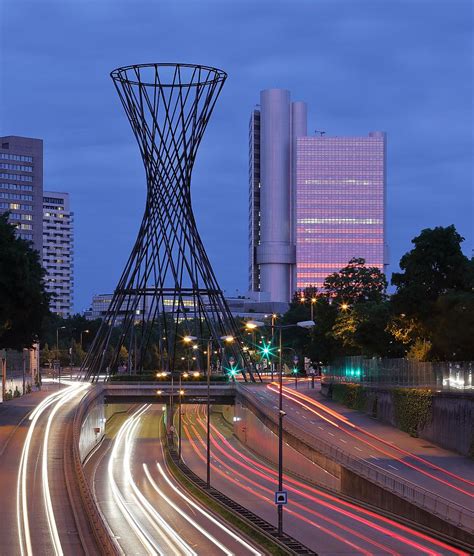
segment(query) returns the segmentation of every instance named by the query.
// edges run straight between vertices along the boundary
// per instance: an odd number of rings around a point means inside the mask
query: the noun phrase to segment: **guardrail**
[[[105,523],[105,521],[95,501],[90,487],[85,476],[81,459],[79,447],[79,442],[82,423],[89,407],[104,391],[103,386],[96,386],[86,393],[79,404],[74,417],[72,435],[72,463],[77,479],[83,509],[92,530],[97,546],[101,548],[101,553],[107,556],[119,556],[121,552],[112,537]]]
[[[470,533],[474,533],[474,512],[458,504],[406,480],[392,474],[391,472],[379,469],[369,462],[351,454],[319,437],[314,436],[302,430],[298,425],[291,423],[291,415],[286,415],[284,422],[284,430],[293,436],[299,441],[356,474],[428,512]],[[261,413],[276,424],[277,415],[266,407],[257,403],[249,392],[240,387],[239,392],[256,411]]]

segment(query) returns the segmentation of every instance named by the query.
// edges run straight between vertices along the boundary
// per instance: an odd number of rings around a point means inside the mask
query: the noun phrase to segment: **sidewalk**
[[[10,439],[31,411],[46,397],[58,389],[58,384],[48,384],[43,386],[41,391],[33,392],[11,400],[0,403],[0,457],[2,456],[7,446]]]

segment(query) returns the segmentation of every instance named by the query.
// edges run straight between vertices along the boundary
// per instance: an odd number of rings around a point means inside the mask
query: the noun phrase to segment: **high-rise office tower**
[[[353,257],[364,257],[369,265],[383,268],[386,261],[385,234],[386,136],[381,132],[373,132],[367,137],[312,137],[307,135],[307,108],[304,102],[291,102],[289,91],[271,88],[260,93],[260,105],[252,111],[249,136],[249,290],[260,293],[260,301],[289,302],[294,292],[310,285],[321,287],[326,276],[342,268]]]
[[[68,193],[44,191],[43,204],[43,265],[46,271],[45,283],[47,291],[52,294],[50,305],[50,310],[64,318],[70,316],[72,312],[74,283],[73,270],[74,255],[73,246],[73,213],[70,209],[70,201]]]
[[[383,271],[386,260],[385,230],[386,136],[384,132],[371,132],[367,137],[301,137],[297,142],[296,184],[297,196],[296,248],[297,290],[313,285],[321,288],[326,277],[344,267],[352,257],[364,257],[367,265],[376,267]]]
[[[19,237],[33,242],[35,248],[42,255],[42,210],[43,188],[43,140],[14,136],[0,137],[0,213],[10,211],[9,221],[17,226],[17,233]]]

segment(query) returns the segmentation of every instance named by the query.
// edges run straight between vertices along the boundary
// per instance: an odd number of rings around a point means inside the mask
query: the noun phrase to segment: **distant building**
[[[307,108],[305,102],[291,102],[289,90],[271,89],[260,92],[260,103],[251,113],[249,134],[249,288],[251,297],[261,303],[272,303],[276,312],[282,312],[276,305],[288,304],[296,290],[312,285],[321,287],[326,276],[345,266],[352,257],[364,257],[369,264],[383,269],[386,259],[385,235],[386,137],[383,132],[371,132],[368,137],[351,137],[307,136]]]
[[[60,192],[44,191],[43,202],[43,265],[46,271],[46,289],[52,296],[50,307],[51,311],[64,318],[71,315],[73,306],[74,278],[74,215],[70,208],[69,194]]]
[[[264,304],[254,303],[251,299],[242,297],[230,297],[226,299],[230,311],[234,317],[243,317],[255,319],[264,317],[267,313],[271,313],[272,308],[269,303]],[[106,315],[112,301],[113,294],[99,294],[93,296],[90,308],[83,313],[87,320],[103,319]],[[127,300],[124,302],[115,322],[117,326],[122,323],[127,312]],[[174,301],[171,297],[164,300],[164,308],[165,312],[172,310]],[[186,300],[183,300],[184,309],[194,310],[192,299]],[[143,308],[136,310],[136,320],[139,322],[143,314]],[[150,312],[151,297],[150,302],[145,308],[145,312]]]
[[[42,210],[43,188],[43,141],[38,139],[14,136],[0,137],[0,213],[10,211],[9,221],[17,227],[17,235],[23,239],[31,241],[41,256],[42,250]]]

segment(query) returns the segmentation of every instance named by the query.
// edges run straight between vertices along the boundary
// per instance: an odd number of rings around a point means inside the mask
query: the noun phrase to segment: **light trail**
[[[448,481],[430,473],[420,467],[397,456],[362,438],[353,432],[344,429],[340,426],[321,416],[321,414],[317,411],[293,396],[293,391],[288,392],[286,388],[283,392],[284,397],[294,402],[300,406],[328,422],[346,434],[359,441],[369,446],[379,452],[397,461],[401,464],[411,468],[418,472],[459,492],[472,498],[473,494],[453,484]],[[387,442],[357,426],[351,423],[343,423],[349,425],[358,432],[366,435],[383,444],[388,446],[394,451],[398,451],[419,460],[438,471],[445,472],[443,469],[409,452],[407,452]],[[277,389],[267,386],[270,391],[278,393]],[[470,482],[456,476],[455,477],[465,482]]]
[[[186,513],[177,506],[158,486],[151,475],[146,464],[144,462],[143,467],[146,476],[152,487],[158,494],[165,501],[180,515],[197,530],[214,544],[228,556],[232,556],[233,553],[217,539],[203,528]],[[158,469],[163,474],[160,464],[157,462]]]
[[[225,472],[213,464],[213,469],[227,481],[248,492],[253,496],[262,500],[265,502],[274,506],[273,497],[274,491],[267,488],[253,481],[244,475],[227,465],[219,458],[215,456],[212,457],[231,472],[232,476],[228,476]],[[285,512],[293,515],[300,520],[316,528],[321,530],[327,535],[348,546],[356,552],[368,556],[372,556],[372,553],[364,549],[363,547],[340,535],[317,522],[313,521],[303,514],[286,507]],[[205,457],[197,447],[192,439],[187,427],[188,426],[184,426],[184,430],[187,437],[197,456],[204,462],[207,461]],[[205,444],[201,437],[195,428],[191,425],[203,449],[205,449]],[[346,527],[331,520],[331,524],[344,530]],[[238,476],[245,482],[253,486],[251,487],[236,480],[233,476]],[[318,518],[322,521],[329,522],[328,518],[318,514]],[[255,489],[259,489],[269,494],[263,495]],[[353,536],[359,536],[355,531]],[[307,510],[305,506],[304,510],[305,514]],[[363,539],[370,542],[370,539]]]
[[[462,556],[467,553],[450,546],[443,542],[428,536],[390,519],[324,492],[303,483],[285,474],[284,481],[287,484],[295,485],[300,488],[350,509],[364,515],[377,520],[406,533],[418,538],[423,541],[428,542],[442,549]],[[269,478],[267,474],[277,477],[277,472],[273,469],[253,459],[238,451],[222,434],[214,425],[211,425],[221,442],[231,451],[244,460],[248,462],[253,466],[260,469],[265,473],[258,475]],[[402,537],[387,529],[381,529],[375,524],[367,520],[362,521],[360,517],[355,514],[351,514],[350,517],[387,535],[392,536],[402,542],[411,546],[419,551],[424,551],[423,547],[413,542],[405,537]],[[296,493],[317,503],[325,505],[321,500],[316,499],[314,496],[310,496],[304,492],[290,486],[288,489]],[[330,509],[339,510],[335,505],[326,505]],[[216,446],[221,453],[225,453],[222,448],[216,442]]]
[[[167,556],[171,554],[191,556],[197,556],[195,551],[179,536],[142,494],[133,480],[130,461],[133,444],[133,439],[139,424],[141,416],[147,411],[150,406],[145,405],[127,419],[118,432],[108,464],[109,481],[113,495],[121,512],[149,554]],[[129,508],[129,504],[123,496],[114,478],[114,463],[118,456],[123,443],[123,471],[126,484],[131,488],[131,497],[163,540],[169,550],[163,551]]]
[[[111,488],[113,497],[122,514],[133,531],[144,547],[151,556],[164,555],[149,536],[136,519],[128,508],[125,500],[121,494],[113,475],[114,461],[118,456],[119,448],[126,431],[126,426],[134,416],[128,418],[124,425],[120,428],[114,443],[108,466],[109,484]],[[134,415],[141,414],[144,410],[142,406]]]
[[[159,471],[169,486],[184,500],[191,506],[198,511],[210,521],[217,526],[224,532],[256,556],[261,556],[261,553],[256,550],[247,542],[215,518],[208,512],[186,495],[172,483],[165,473],[161,465],[157,461],[157,466]]]
[[[382,443],[387,446],[424,464],[453,478],[469,485],[474,486],[474,481],[471,481],[453,473],[425,459],[399,447],[393,445],[374,434],[358,426],[353,424],[344,416],[335,411],[314,399],[299,392],[297,392],[287,387],[283,387],[285,391],[307,402],[308,402],[322,410],[327,412],[336,418],[345,422],[345,424],[349,425],[360,432]]]
[[[71,397],[77,393],[78,389],[86,388],[89,385],[77,384],[68,385],[67,388],[49,395],[30,413],[29,420],[31,421],[22,451],[20,459],[17,483],[17,516],[18,536],[21,556],[33,556],[33,551],[29,521],[28,508],[27,481],[28,465],[32,439],[37,423],[41,416],[48,408],[54,404],[61,404],[62,399]],[[44,479],[46,473],[47,478],[47,459],[45,466],[44,459],[44,448],[45,444],[43,442],[43,477],[42,484],[44,500],[45,500],[48,524],[52,514],[55,525],[49,490],[48,481]],[[54,525],[50,525],[50,533],[56,554],[60,544],[58,535]],[[49,505],[47,502],[46,497],[49,497]]]
[[[48,448],[49,436],[53,420],[60,408],[88,386],[83,384],[79,386],[70,386],[63,396],[57,400],[55,405],[49,415],[44,435],[42,457],[42,479],[43,495],[46,511],[49,530],[56,556],[62,556],[63,554],[57,526],[51,499],[51,493],[49,488],[48,467]]]

